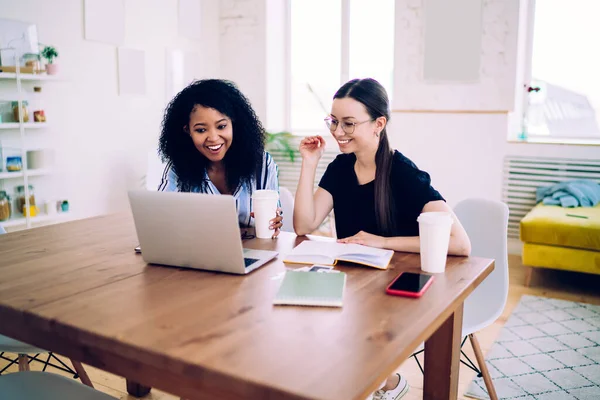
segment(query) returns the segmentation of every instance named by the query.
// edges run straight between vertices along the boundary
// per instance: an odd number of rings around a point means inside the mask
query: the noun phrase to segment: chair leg
[[[25,354],[20,354],[18,355],[19,371],[28,371],[30,370],[29,365],[29,360],[27,355]]]
[[[525,285],[526,287],[530,287],[533,271],[533,267],[525,267],[527,268],[525,280]]]
[[[94,387],[85,369],[81,363],[81,362],[77,361],[70,359],[72,360],[70,360],[82,383],[92,388],[94,388]]]
[[[47,364],[55,368],[68,373],[73,374],[73,379],[78,379],[79,375],[59,358],[53,353],[51,351],[49,354],[49,359],[52,359],[58,362],[60,365],[49,363]]]
[[[44,366],[42,370],[44,372],[45,372],[48,365],[50,361],[52,354],[53,353],[50,353],[49,352],[48,357],[45,363],[44,362]]]
[[[488,394],[491,400],[496,400],[498,399],[493,382],[490,375],[482,352],[478,341],[474,334],[470,334],[469,337],[472,347],[476,357],[479,368],[481,370]]]

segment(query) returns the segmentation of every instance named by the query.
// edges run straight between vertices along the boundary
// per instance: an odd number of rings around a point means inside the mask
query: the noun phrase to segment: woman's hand
[[[338,240],[338,243],[351,243],[363,245],[372,247],[381,248],[386,248],[386,238],[368,233],[363,231],[361,231],[353,236],[346,238]]]
[[[283,215],[282,217],[283,212],[281,208],[278,208],[276,212],[276,217],[270,221],[270,229],[274,230],[274,233],[272,237],[274,239],[278,236],[283,225]]]
[[[283,218],[282,216],[283,212],[281,208],[278,208],[276,212],[276,216],[274,219],[270,220],[270,224],[269,229],[273,230],[275,231],[272,237],[274,240],[278,236],[283,225]],[[254,217],[254,212],[249,213],[253,219]]]
[[[311,163],[316,165],[320,159],[324,152],[326,143],[324,139],[320,136],[310,136],[306,137],[301,141],[299,150],[303,160]]]

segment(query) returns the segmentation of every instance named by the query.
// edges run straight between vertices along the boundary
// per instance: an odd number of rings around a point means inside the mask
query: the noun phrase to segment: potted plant
[[[58,71],[57,65],[53,63],[55,58],[59,55],[55,47],[49,46],[45,46],[42,51],[41,54],[42,57],[47,60],[46,68],[46,72],[50,75],[55,75]]]
[[[295,159],[296,152],[292,145],[293,135],[289,132],[281,131],[283,132],[266,132],[267,136],[266,145],[267,149],[273,150],[280,151],[293,163]]]

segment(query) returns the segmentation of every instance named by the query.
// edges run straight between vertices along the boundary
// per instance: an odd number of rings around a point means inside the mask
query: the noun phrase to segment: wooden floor
[[[526,269],[522,266],[519,256],[509,256],[510,272],[510,287],[507,305],[503,314],[496,323],[477,334],[484,353],[490,348],[503,325],[523,294],[528,294],[595,304],[600,304],[600,276],[548,270],[535,270],[530,289],[524,286]],[[129,396],[126,392],[124,379],[86,365],[90,377],[96,389],[123,400],[132,400],[136,397]],[[411,387],[409,393],[402,399],[422,399],[423,377],[416,363],[412,359],[407,361],[398,369],[408,380]],[[474,372],[461,365],[460,375],[459,394],[459,399],[466,399],[463,394],[474,376]],[[178,397],[153,389],[149,395],[143,398],[149,400],[165,400],[178,399]],[[474,360],[471,347],[466,343],[464,350]],[[41,369],[40,363],[32,363],[32,369],[37,370]],[[13,372],[17,370],[17,366],[11,366],[7,372]],[[0,359],[0,370],[7,362]],[[50,367],[49,371],[58,372]]]

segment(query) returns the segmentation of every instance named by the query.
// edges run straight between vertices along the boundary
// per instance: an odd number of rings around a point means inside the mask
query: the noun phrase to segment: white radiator
[[[272,149],[267,149],[273,157],[278,166],[279,172],[279,185],[287,188],[295,195],[300,176],[301,163],[302,161],[299,151],[295,150],[295,159],[293,163],[287,154],[283,151]],[[327,148],[320,161],[315,175],[314,190],[316,190],[318,184],[327,167],[335,158],[340,153],[336,146],[335,150]],[[331,213],[324,221],[316,233],[331,236],[335,236],[335,229],[333,225],[333,213]],[[298,149],[300,137],[293,142],[293,148]]]
[[[595,160],[522,156],[506,156],[504,160],[503,181],[503,200],[509,206],[510,212],[508,228],[508,237],[513,238],[519,238],[519,224],[521,220],[536,204],[536,188],[551,185],[562,181],[578,179],[590,179],[600,183],[600,159]]]
[[[292,163],[287,154],[279,150],[268,149],[269,153],[272,155],[278,166],[279,170],[279,184],[288,188],[291,192],[295,194],[300,177],[301,157],[299,152],[295,150],[295,159]],[[340,152],[336,149],[335,151],[327,148],[320,161],[316,172],[314,189],[316,190],[317,186],[329,163],[331,163]],[[295,146],[296,149],[299,146]]]

